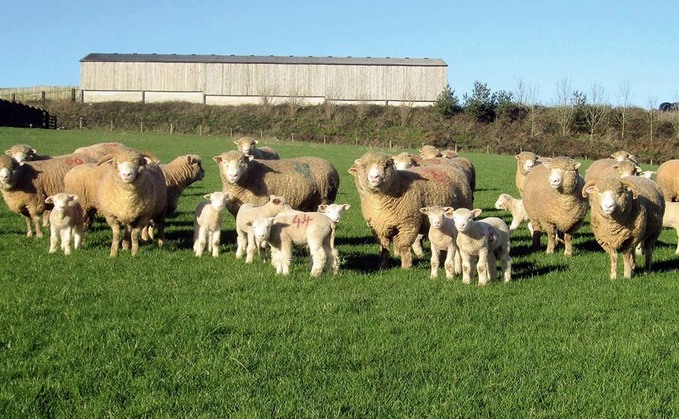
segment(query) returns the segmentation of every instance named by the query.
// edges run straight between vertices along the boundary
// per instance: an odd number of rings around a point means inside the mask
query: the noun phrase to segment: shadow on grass
[[[538,266],[534,263],[522,261],[517,263],[512,263],[512,281],[522,281],[531,280],[535,277],[540,277],[546,274],[556,271],[565,271],[568,267],[564,264],[555,264],[547,266]]]

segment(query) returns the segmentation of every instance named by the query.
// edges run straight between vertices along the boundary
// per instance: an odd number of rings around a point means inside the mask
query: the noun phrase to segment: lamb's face
[[[258,218],[252,221],[251,226],[255,239],[259,242],[268,240],[270,235],[271,227],[273,224],[274,218],[270,217],[265,218]]]
[[[507,209],[509,203],[507,194],[501,194],[495,203],[494,207],[497,209],[503,209],[501,210]]]
[[[212,207],[220,213],[225,207],[229,198],[229,194],[222,192],[212,192],[210,195],[210,202]]]
[[[7,190],[11,189],[16,183],[18,179],[19,175],[19,168],[22,163],[18,163],[9,156],[0,156],[0,189]]]
[[[463,233],[468,231],[471,227],[474,219],[474,215],[471,210],[464,208],[459,208],[453,211],[453,219],[455,226],[458,231]]]
[[[45,201],[48,203],[53,203],[53,212],[63,213],[69,205],[69,203],[77,200],[77,197],[75,195],[71,195],[64,193],[59,193],[52,196]]]
[[[327,205],[319,205],[319,212],[323,213],[332,221],[336,223],[340,221],[341,213],[349,209],[351,205],[347,204],[331,204]]]
[[[443,209],[439,207],[430,207],[427,214],[431,227],[436,229],[440,229],[442,225],[443,221],[444,215]]]

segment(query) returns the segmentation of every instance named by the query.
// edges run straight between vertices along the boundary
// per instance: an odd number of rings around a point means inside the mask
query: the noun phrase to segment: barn
[[[81,59],[81,98],[83,102],[125,101],[150,103],[172,101],[181,101],[211,105],[270,104],[288,103],[305,104],[337,103],[424,106],[431,105],[447,85],[447,65],[442,59],[388,58],[263,56],[92,53]]]

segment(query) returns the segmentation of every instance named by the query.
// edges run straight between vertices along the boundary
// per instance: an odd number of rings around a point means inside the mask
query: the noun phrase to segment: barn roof
[[[151,62],[174,63],[223,63],[246,64],[290,64],[313,65],[367,65],[390,66],[419,66],[448,67],[444,60],[435,58],[393,58],[387,57],[383,58],[361,57],[318,57],[310,56],[306,57],[290,56],[267,56],[212,55],[202,55],[192,54],[188,55],[176,54],[149,54],[91,53],[80,60],[80,62]]]

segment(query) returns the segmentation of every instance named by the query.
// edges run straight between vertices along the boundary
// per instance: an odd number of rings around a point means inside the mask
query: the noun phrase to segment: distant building
[[[447,64],[441,59],[324,57],[144,54],[92,53],[81,59],[81,100],[86,103],[112,101],[151,102],[182,101],[214,105],[230,105],[292,102],[302,104],[320,104],[326,101],[334,103],[428,106],[432,104],[447,85]]]

